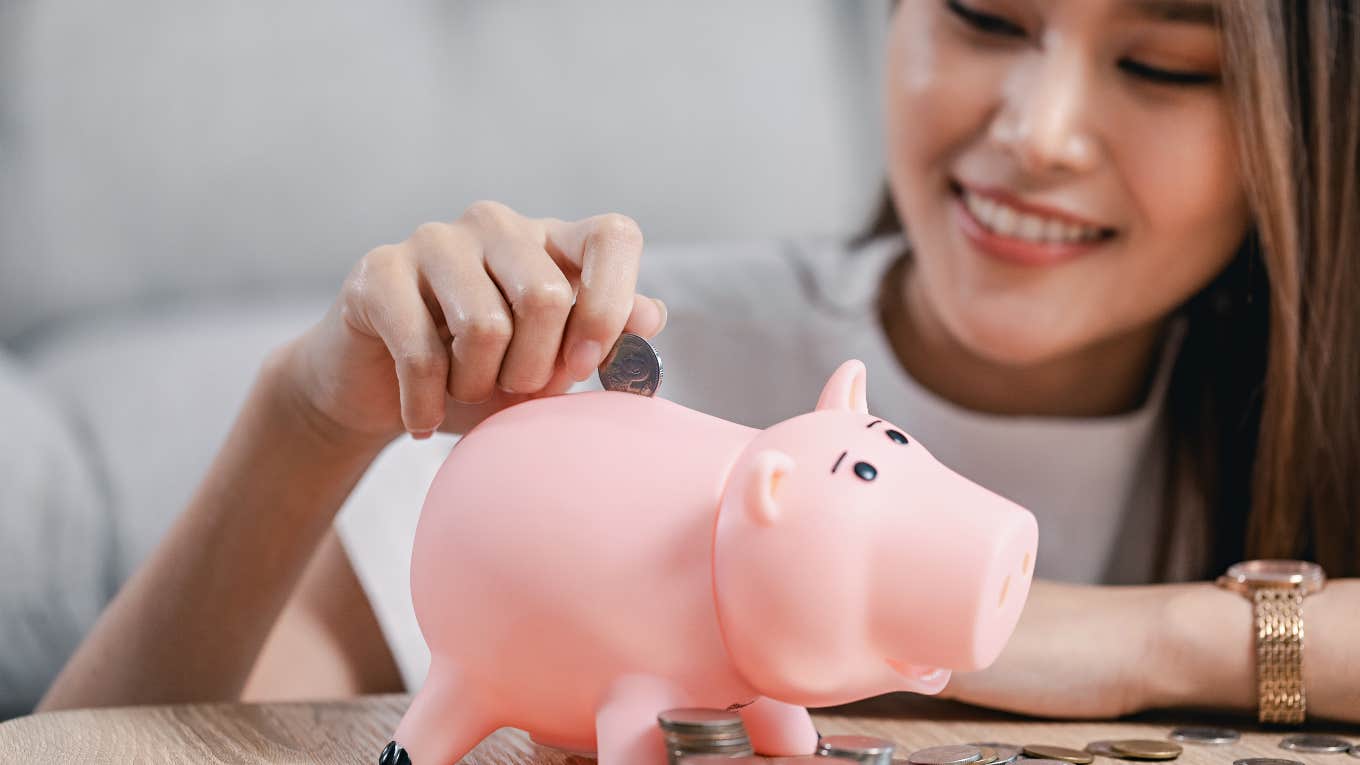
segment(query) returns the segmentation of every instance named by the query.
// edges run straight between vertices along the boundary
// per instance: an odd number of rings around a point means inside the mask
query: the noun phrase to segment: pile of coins
[[[696,708],[670,709],[658,715],[658,723],[662,731],[671,765],[678,765],[686,755],[712,754],[729,758],[755,755],[740,716],[736,712]]]
[[[997,742],[974,742],[929,747],[912,752],[906,759],[894,759],[894,743],[884,739],[849,734],[820,737],[815,755],[767,759],[756,756],[737,712],[705,709],[677,709],[663,713],[658,719],[663,731],[672,765],[755,765],[759,763],[826,765],[836,762],[876,765],[1075,765],[1092,765],[1096,755],[1128,761],[1168,761],[1177,759],[1183,752],[1182,743],[1209,747],[1234,744],[1242,738],[1237,731],[1225,728],[1191,726],[1173,729],[1166,739],[1133,739],[1092,741],[1082,750],[1044,744],[1015,745]],[[1360,760],[1360,745],[1331,735],[1296,734],[1283,737],[1279,748],[1294,752],[1346,754]],[[1305,765],[1294,759],[1268,757],[1236,759],[1232,765]]]

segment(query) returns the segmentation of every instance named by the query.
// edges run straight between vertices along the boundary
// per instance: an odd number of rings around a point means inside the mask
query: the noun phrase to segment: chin
[[[1011,367],[1026,367],[1042,364],[1071,352],[1078,345],[1072,341],[1071,332],[1035,319],[1039,311],[997,311],[964,310],[944,321],[956,341],[974,356],[992,364]]]

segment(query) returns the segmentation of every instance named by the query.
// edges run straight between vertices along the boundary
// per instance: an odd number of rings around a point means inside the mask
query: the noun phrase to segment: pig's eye
[[[902,433],[894,429],[886,430],[886,435],[893,441],[898,444],[908,444],[909,442],[907,437]]]
[[[871,481],[875,479],[877,475],[877,471],[875,467],[866,462],[856,462],[853,468],[856,475],[861,479],[867,481]]]

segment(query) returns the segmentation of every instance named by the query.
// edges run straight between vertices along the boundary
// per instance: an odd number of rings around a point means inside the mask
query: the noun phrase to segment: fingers
[[[565,332],[563,358],[574,379],[583,380],[592,373],[625,326],[635,308],[635,289],[643,247],[642,231],[630,217],[612,213],[569,223],[551,219],[545,221],[545,248],[559,266],[579,273],[579,290]]]
[[[417,249],[417,258],[427,286],[441,310],[450,335],[450,364],[445,389],[455,401],[466,404],[483,402],[492,397],[515,326],[509,308],[496,285],[487,273],[478,241],[461,230],[444,224],[425,224],[412,239]]]
[[[382,340],[393,360],[399,389],[401,419],[406,430],[416,435],[429,435],[443,422],[445,410],[445,382],[448,372],[448,357],[441,338],[420,293],[416,271],[398,247],[379,247],[368,254],[346,285],[344,306],[359,323],[368,327]]]
[[[422,349],[416,359],[423,364],[432,324],[435,333],[448,327],[441,346],[445,353],[443,388],[449,397],[465,404],[491,399],[497,387],[511,394],[534,395],[563,391],[593,373],[620,333],[626,329],[649,338],[661,330],[667,317],[664,303],[634,293],[642,249],[642,236],[635,222],[622,215],[608,214],[573,222],[529,219],[496,202],[477,202],[453,223],[425,223],[407,242],[390,249],[405,254],[416,273],[404,275],[428,308],[419,334]],[[438,368],[409,369],[406,375],[434,375]],[[414,319],[402,317],[404,331],[411,334]],[[395,325],[387,327],[395,339],[401,332]],[[403,306],[415,300],[405,293]]]
[[[650,340],[664,329],[668,318],[668,310],[664,302],[659,299],[637,294],[633,298],[632,308],[624,327],[624,331],[639,335]]]

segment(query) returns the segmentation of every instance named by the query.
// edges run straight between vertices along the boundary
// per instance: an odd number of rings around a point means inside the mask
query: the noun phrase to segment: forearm
[[[1206,583],[1170,587],[1161,624],[1164,631],[1149,675],[1151,700],[1155,706],[1255,710],[1257,698],[1252,605],[1244,598]],[[1303,614],[1305,630],[1303,667],[1308,716],[1360,723],[1360,649],[1356,641],[1360,631],[1360,578],[1330,581],[1322,592],[1305,599]]]
[[[338,509],[383,444],[340,441],[316,426],[292,400],[284,383],[287,354],[280,351],[265,364],[238,419],[195,496],[154,553],[122,589],[45,696],[40,709],[237,698],[274,621]]]

